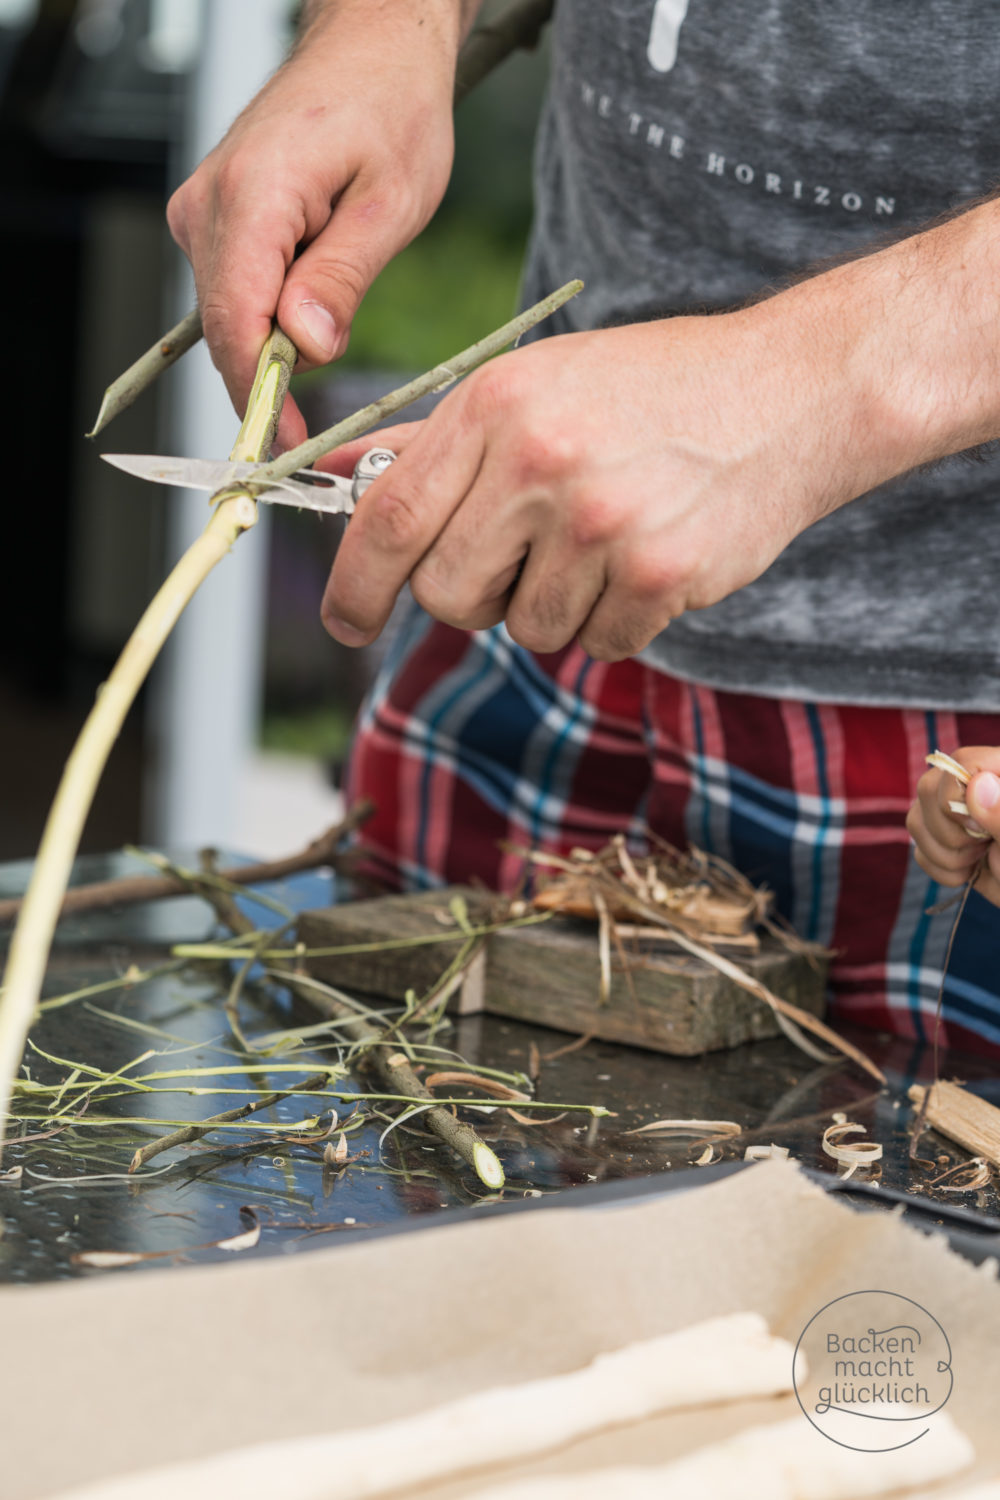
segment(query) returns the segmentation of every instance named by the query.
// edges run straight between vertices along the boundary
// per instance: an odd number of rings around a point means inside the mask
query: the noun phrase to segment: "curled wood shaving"
[[[506,1112],[507,1117],[524,1126],[533,1127],[545,1125],[551,1125],[566,1119],[568,1112],[562,1112],[553,1116],[532,1117],[525,1115],[510,1107]]]
[[[720,1151],[717,1158],[715,1151],[715,1147],[709,1143],[696,1160],[694,1166],[702,1166],[711,1164],[715,1161],[721,1159],[722,1154]]]
[[[991,1181],[991,1165],[984,1157],[973,1157],[968,1161],[955,1164],[939,1175],[928,1182],[927,1186],[932,1186],[943,1192],[965,1193],[989,1186]]]
[[[424,1080],[426,1087],[464,1085],[477,1088],[498,1099],[525,1102],[531,1102],[530,1095],[512,1088],[499,1081],[470,1072],[452,1071],[444,1071],[428,1075]]]
[[[824,1152],[849,1170],[838,1175],[843,1179],[851,1177],[860,1166],[869,1166],[883,1157],[883,1148],[881,1143],[870,1141],[850,1142],[842,1143],[844,1135],[866,1133],[867,1127],[855,1122],[849,1122],[841,1112],[834,1116],[834,1121],[823,1133],[821,1145]]]
[[[697,1137],[708,1137],[713,1136],[719,1139],[741,1135],[744,1128],[736,1122],[724,1120],[680,1119],[665,1119],[651,1122],[623,1133],[628,1136],[658,1133]]]
[[[744,1155],[744,1160],[754,1161],[772,1159],[787,1159],[790,1154],[789,1149],[772,1143],[768,1145],[759,1144],[747,1146]]]

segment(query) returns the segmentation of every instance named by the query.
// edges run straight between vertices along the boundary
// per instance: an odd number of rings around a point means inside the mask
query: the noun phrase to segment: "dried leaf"
[[[0,1170],[0,1185],[15,1186],[19,1186],[21,1182],[23,1174],[23,1166],[18,1165],[5,1170]]]
[[[342,1131],[333,1154],[334,1160],[337,1164],[342,1164],[347,1161],[348,1153],[348,1142],[345,1133]]]

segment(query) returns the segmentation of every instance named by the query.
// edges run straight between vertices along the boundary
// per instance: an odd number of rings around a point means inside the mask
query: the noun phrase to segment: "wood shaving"
[[[622,1133],[627,1136],[658,1133],[697,1137],[708,1137],[725,1138],[742,1134],[744,1128],[735,1121],[691,1119],[665,1119],[652,1122]]]
[[[757,1161],[771,1159],[786,1159],[790,1156],[789,1149],[772,1143],[768,1145],[759,1144],[747,1146],[744,1155],[744,1160]]]
[[[843,1181],[852,1176],[859,1167],[871,1165],[883,1157],[883,1144],[873,1141],[844,1142],[842,1138],[849,1134],[866,1133],[868,1128],[859,1123],[848,1121],[843,1113],[838,1112],[830,1126],[824,1131],[821,1144],[824,1152],[848,1170],[838,1174]]]
[[[974,1157],[968,1161],[957,1163],[951,1166],[944,1172],[929,1181],[927,1186],[934,1187],[943,1192],[964,1193],[990,1186],[992,1178],[991,1168],[988,1161],[981,1157]]]
[[[426,1087],[465,1085],[476,1088],[496,1098],[521,1102],[531,1102],[531,1096],[494,1079],[470,1072],[454,1071],[444,1071],[428,1075],[424,1081]]]

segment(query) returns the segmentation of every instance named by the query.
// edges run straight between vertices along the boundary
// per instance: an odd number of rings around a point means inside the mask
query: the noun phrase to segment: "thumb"
[[[411,238],[372,193],[355,185],[342,196],[325,228],[295,260],[286,277],[277,308],[278,322],[295,343],[305,361],[312,364],[325,364],[345,351],[353,318],[366,291],[384,266]]]
[[[1000,775],[991,770],[981,770],[972,777],[966,789],[966,804],[971,815],[984,831],[994,838],[1000,839]]]

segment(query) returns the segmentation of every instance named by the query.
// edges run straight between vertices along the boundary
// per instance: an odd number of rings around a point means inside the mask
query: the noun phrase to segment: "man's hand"
[[[880,252],[826,272],[746,309],[717,316],[681,318],[552,339],[504,356],[463,382],[412,435],[401,457],[368,492],[343,540],[324,598],[323,619],[338,640],[357,645],[377,635],[407,577],[419,602],[438,619],[470,630],[505,620],[514,640],[539,653],[558,649],[575,637],[595,657],[614,660],[633,654],[682,611],[706,607],[759,576],[794,537],[825,514],[906,470],[1000,435],[1000,359],[995,331],[1000,319],[1000,201],[994,200]]]
[[[826,440],[830,414],[823,390],[802,377],[802,352],[780,337],[769,303],[746,311],[714,317],[685,318],[553,338],[504,356],[476,373],[445,399],[426,422],[378,433],[378,440],[401,451],[399,459],[365,495],[341,543],[322,606],[326,626],[342,643],[359,644],[377,636],[407,578],[418,601],[438,620],[470,630],[505,620],[513,639],[534,652],[553,652],[577,637],[591,656],[612,661],[635,653],[681,612],[709,605],[759,575],[800,530],[846,498],[858,473],[837,464],[838,448]],[[342,466],[363,449],[355,443],[335,460]]]
[[[466,0],[384,0],[330,0],[313,6],[315,18],[299,48],[237,120],[223,140],[173,196],[167,209],[171,232],[192,263],[206,339],[239,413],[243,412],[260,351],[275,317],[299,349],[304,365],[324,363],[344,353],[355,312],[365,291],[387,262],[423,228],[440,202],[451,169],[453,76]],[[292,402],[287,402],[278,440],[285,448],[302,440],[306,429]]]
[[[1000,747],[973,747],[956,749],[952,757],[974,775],[965,789],[950,773],[930,768],[919,780],[916,798],[907,817],[907,828],[914,841],[916,862],[938,883],[949,888],[963,885],[972,877],[980,861],[986,861],[976,881],[976,889],[996,905],[1000,905],[1000,797]],[[970,820],[950,810],[948,802],[964,800],[969,810],[972,829],[991,835],[988,843],[970,831]]]

